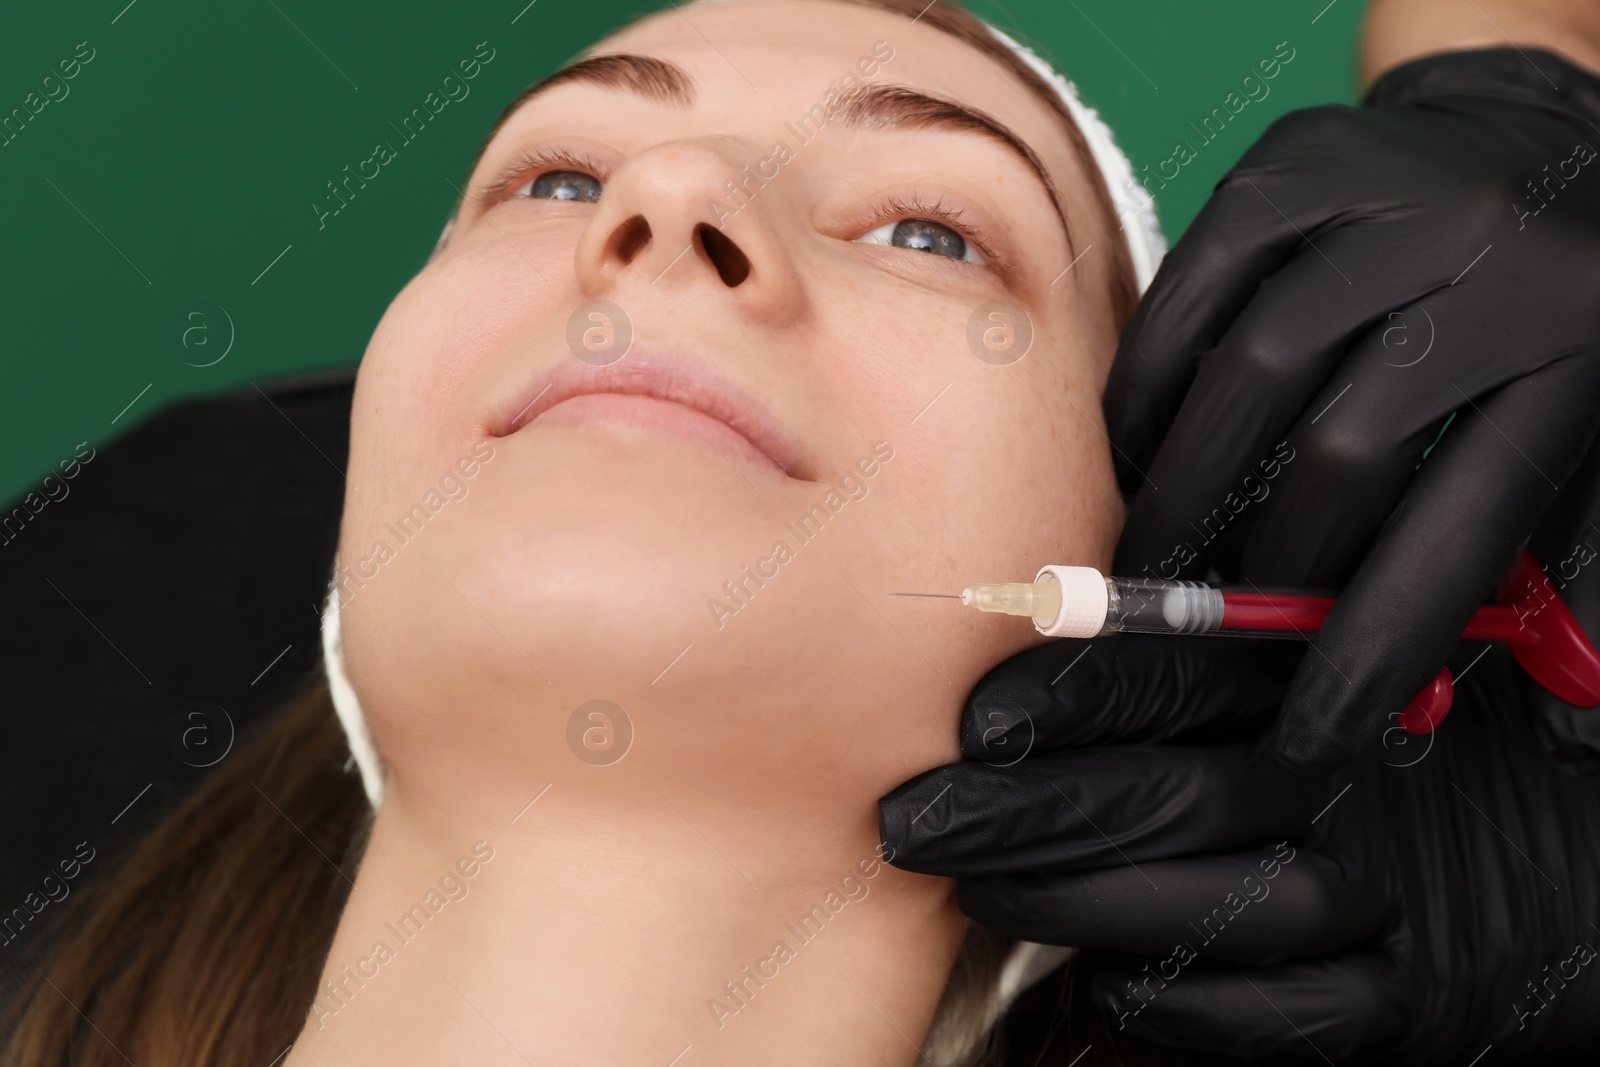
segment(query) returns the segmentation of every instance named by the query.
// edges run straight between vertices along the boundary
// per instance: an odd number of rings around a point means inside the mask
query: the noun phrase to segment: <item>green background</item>
[[[516,0],[446,5],[244,0],[226,5],[188,0],[95,0],[89,3],[10,5],[0,20],[0,115],[20,106],[86,40],[95,57],[0,152],[4,255],[0,263],[0,321],[5,345],[0,397],[0,500],[19,496],[85,440],[99,448],[173,400],[356,362],[389,300],[425,262],[478,142],[497,113],[519,90],[655,3],[644,0]],[[1284,40],[1296,51],[1263,101],[1251,104],[1163,191],[1158,213],[1170,239],[1182,231],[1217,180],[1273,118],[1296,107],[1353,100],[1362,0],[1238,0],[1226,4],[1171,0],[972,0],[973,9],[1053,59],[1109,121],[1137,168],[1166,159],[1180,139],[1201,146],[1192,128]],[[391,129],[481,42],[496,50],[463,101],[450,104],[408,145]],[[328,196],[325,184],[370,155],[377,140],[394,143],[399,155],[322,230],[312,205]],[[179,342],[185,325],[201,325],[187,350]]]

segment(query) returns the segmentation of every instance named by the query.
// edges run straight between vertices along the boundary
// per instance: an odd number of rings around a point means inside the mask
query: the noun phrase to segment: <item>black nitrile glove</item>
[[[1299,649],[1254,648],[1245,640],[1122,637],[1092,642],[1059,641],[1030,650],[995,669],[976,688],[962,723],[964,762],[920,775],[879,802],[886,855],[904,870],[957,877],[964,912],[1008,936],[1119,953],[1095,977],[1094,995],[1111,1028],[1176,1045],[1248,1057],[1282,1053],[1333,1062],[1372,1055],[1408,1063],[1493,1064],[1600,1046],[1600,778],[1555,774],[1536,739],[1506,651],[1494,646],[1461,680],[1450,719],[1431,737],[1412,737],[1395,728],[1334,776],[1314,780],[1283,767],[1271,754],[1270,720]],[[1453,663],[1461,667],[1479,648],[1468,646]]]
[[[1290,690],[1275,748],[1280,759],[1307,773],[1330,770],[1362,750],[1380,724],[1434,678],[1474,609],[1483,602],[1578,464],[1600,424],[1600,77],[1542,50],[1508,48],[1435,55],[1403,65],[1377,81],[1360,108],[1330,106],[1291,113],[1274,124],[1225,179],[1165,261],[1122,338],[1104,404],[1122,489],[1135,495],[1115,570],[1131,577],[1202,577],[1210,566],[1261,586],[1344,587],[1341,599]],[[1563,540],[1539,561],[1553,568],[1575,551]],[[1594,511],[1600,497],[1587,486],[1579,510]]]
[[[1587,635],[1600,635],[1600,444],[1592,447],[1579,472],[1573,477],[1553,508],[1544,516],[1528,548],[1542,562],[1553,591],[1561,597]],[[1518,676],[1525,700],[1533,712],[1536,732],[1558,762],[1569,772],[1600,773],[1600,709],[1577,708],[1558,699],[1524,674]]]

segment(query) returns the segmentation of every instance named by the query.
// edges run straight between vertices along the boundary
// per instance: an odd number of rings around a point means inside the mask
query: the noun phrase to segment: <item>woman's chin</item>
[[[347,599],[347,631],[383,632],[387,647],[411,647],[413,657],[438,657],[559,686],[567,679],[605,677],[624,687],[649,687],[690,644],[731,646],[726,618],[758,596],[775,602],[785,597],[750,575],[752,566],[778,573],[770,552],[783,531],[781,493],[760,493],[712,453],[708,464],[692,442],[666,441],[654,449],[602,434],[562,449],[500,447],[466,498],[450,506],[381,566],[369,564],[362,572],[375,574]],[[366,539],[347,535],[343,557]],[[744,597],[729,597],[729,583]]]

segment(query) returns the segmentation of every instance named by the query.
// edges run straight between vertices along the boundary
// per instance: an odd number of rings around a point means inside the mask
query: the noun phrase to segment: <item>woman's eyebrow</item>
[[[613,53],[588,57],[559,70],[525,89],[501,112],[482,141],[466,173],[468,178],[475,172],[485,152],[500,131],[521,108],[538,96],[558,85],[574,83],[585,83],[615,90],[630,91],[650,100],[680,108],[691,108],[695,99],[695,86],[691,75],[682,67],[670,61],[650,56],[626,53]]]
[[[695,100],[695,86],[691,75],[680,65],[661,58],[629,53],[612,53],[592,56],[559,70],[525,90],[507,110],[512,111],[535,95],[557,85],[572,82],[583,82],[614,89],[631,91],[655,101],[685,108],[692,106]]]
[[[1011,129],[987,113],[956,101],[934,96],[902,85],[868,85],[862,84],[843,93],[825,109],[821,103],[799,121],[816,118],[820,124],[827,122],[827,112],[837,109],[838,120],[847,128],[888,130],[895,129],[936,129],[977,134],[1001,144],[1012,152],[1032,170],[1052,202],[1062,226],[1070,251],[1077,254],[1066,207],[1042,160],[1034,150]]]

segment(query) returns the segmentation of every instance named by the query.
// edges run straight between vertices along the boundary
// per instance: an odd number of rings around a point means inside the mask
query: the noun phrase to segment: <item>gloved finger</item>
[[[896,867],[922,873],[957,876],[1075,868],[1089,869],[1243,848],[1286,837],[1304,827],[1326,785],[1293,774],[1270,757],[1265,737],[1246,743],[1200,747],[1112,747],[1049,753],[1003,768],[967,761],[927,771],[880,799],[880,832]]]
[[[963,757],[1005,766],[1044,750],[1120,743],[1235,739],[1258,731],[1275,715],[1304,648],[1297,643],[1128,634],[1089,641],[1059,640],[1030,648],[997,665],[980,680],[970,696],[959,727]]]
[[[1349,579],[1413,477],[1419,463],[1452,412],[1483,400],[1510,382],[1542,369],[1562,354],[1559,348],[1527,344],[1524,323],[1490,304],[1469,284],[1442,286],[1411,305],[1385,315],[1352,346],[1294,426],[1288,440],[1294,459],[1286,464],[1271,496],[1260,501],[1241,561],[1241,572],[1263,585],[1339,588]],[[1496,268],[1485,264],[1478,272],[1491,275]],[[1444,260],[1446,271],[1456,269],[1454,260]]]
[[[1218,969],[1190,961],[1177,952],[1161,958],[1101,968],[1095,978],[1090,996],[1116,1029],[1157,1041],[1248,1059],[1284,1054],[1335,1062],[1394,1046],[1402,1037],[1407,1016],[1394,991],[1394,963],[1382,954],[1362,952],[1251,970]]]
[[[1256,293],[1212,351],[1205,355],[1183,404],[1146,472],[1148,479],[1133,501],[1115,556],[1116,572],[1133,577],[1194,577],[1204,574],[1222,540],[1240,515],[1270,499],[1281,476],[1300,476],[1296,452],[1285,439],[1308,408],[1315,414],[1317,395],[1349,351],[1352,339],[1442,281],[1426,268],[1398,275],[1372,259],[1388,244],[1379,222],[1346,226],[1318,238],[1316,248],[1303,247],[1281,270],[1262,281]]]
[[[1346,107],[1324,107],[1295,112],[1278,119],[1217,188],[1165,259],[1123,333],[1107,386],[1104,405],[1120,486],[1127,495],[1149,486],[1142,473],[1151,467],[1166,428],[1172,426],[1201,356],[1214,346],[1255,293],[1258,285],[1306,247],[1306,234],[1321,235],[1330,216],[1349,210],[1349,196],[1334,202],[1309,196],[1323,184],[1309,179],[1328,161],[1318,146],[1330,144],[1331,126],[1344,124],[1353,113]],[[1277,147],[1292,140],[1294,152]]]
[[[1183,944],[1205,961],[1264,965],[1325,955],[1361,944],[1379,933],[1390,920],[1396,903],[1364,866],[1347,867],[1327,855],[1283,841],[1275,846],[1232,855],[1149,862],[1088,872],[1060,871],[969,878],[958,881],[958,900],[963,913],[997,932],[1023,940],[1160,956]]]
[[[1600,638],[1600,552],[1600,439],[1591,446],[1578,472],[1563,487],[1561,494],[1542,520],[1528,548],[1542,564],[1554,592],[1561,598],[1592,643]],[[1575,707],[1554,696],[1523,674],[1519,682],[1526,704],[1535,712],[1534,727],[1544,745],[1565,766],[1584,773],[1600,772],[1600,710]]]
[[[1600,361],[1566,357],[1475,402],[1464,397],[1463,409],[1419,471],[1398,511],[1339,598],[1296,676],[1279,723],[1276,751],[1285,764],[1311,775],[1339,766],[1361,749],[1392,713],[1399,710],[1436,675],[1470,617],[1509,568],[1535,520],[1580,461],[1600,420]]]

